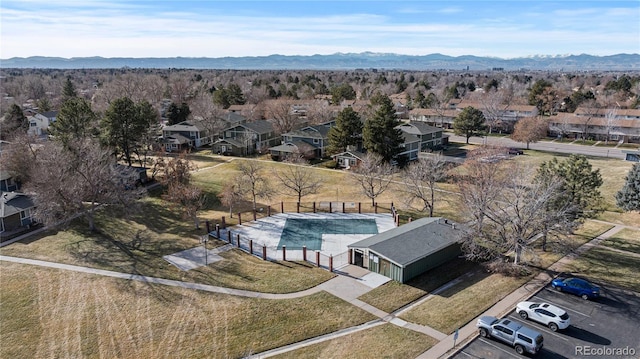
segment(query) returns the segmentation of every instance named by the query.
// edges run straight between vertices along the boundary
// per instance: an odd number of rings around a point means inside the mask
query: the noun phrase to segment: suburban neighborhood
[[[153,2],[143,1],[55,2],[6,0],[0,3],[3,24],[0,75],[0,358],[406,358],[429,359],[508,358],[638,358],[640,354],[640,101],[639,6],[634,2],[511,2],[367,1]]]

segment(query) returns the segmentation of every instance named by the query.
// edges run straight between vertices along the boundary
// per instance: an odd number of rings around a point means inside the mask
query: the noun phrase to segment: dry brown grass
[[[46,233],[35,238],[15,243],[2,249],[1,253],[5,255],[44,260],[116,271],[256,291],[278,293],[294,292],[315,286],[333,277],[332,273],[306,264],[293,262],[273,262],[265,261],[235,249],[221,254],[224,260],[186,272],[180,270],[164,260],[162,256],[198,246],[198,237],[205,231],[196,231],[179,218],[174,217],[162,200],[155,198],[145,198],[143,213],[130,219],[113,218],[107,210],[100,213],[97,223],[102,232],[98,233],[88,232],[81,221],[76,221],[68,230]],[[223,245],[223,241],[210,241],[209,247]],[[134,242],[136,235],[141,239],[139,243]]]
[[[455,259],[431,270],[413,279],[406,284],[402,284],[396,281],[391,281],[363,295],[359,299],[385,312],[390,313],[428,294],[439,287],[449,282],[470,271],[476,270],[480,267],[476,264],[462,259]]]
[[[640,230],[636,230],[628,228],[626,228],[610,237],[601,243],[602,245],[621,250],[635,253],[640,255]]]
[[[636,292],[640,292],[640,278],[637,273],[640,266],[640,258],[633,255],[610,250],[605,247],[595,247],[584,253],[578,258],[566,266],[565,271],[588,278],[593,281],[600,284],[611,284],[615,286],[631,290]]]
[[[416,357],[433,346],[437,341],[429,336],[389,324],[384,324],[372,328],[334,339],[285,353],[274,357],[279,359],[298,358],[341,358],[366,359],[374,357],[403,359]]]
[[[444,333],[451,333],[465,324],[529,280],[530,276],[518,278],[478,271],[472,274],[462,282],[429,299],[401,315],[401,318],[411,322],[429,326]]]
[[[38,357],[87,358],[235,358],[270,349],[373,320],[373,316],[327,293],[322,293],[298,299],[280,300],[251,299],[116,279],[4,262],[0,263],[2,290],[0,294],[0,358]]]

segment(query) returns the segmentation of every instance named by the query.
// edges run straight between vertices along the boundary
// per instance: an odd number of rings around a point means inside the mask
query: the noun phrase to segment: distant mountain
[[[422,55],[422,56],[364,52],[365,53],[339,53],[328,55],[297,56],[277,55],[250,57],[194,58],[186,57],[162,58],[114,58],[92,57],[63,58],[55,57],[36,57],[1,59],[0,68],[45,68],[66,69],[99,68],[168,68],[201,69],[236,69],[277,70],[288,69],[333,70],[368,69],[433,70],[469,70],[474,71],[501,68],[505,70],[557,70],[574,71],[613,70],[619,71],[640,70],[640,54],[620,54],[608,56],[576,55],[537,56],[508,59],[467,55],[455,57],[439,54]]]

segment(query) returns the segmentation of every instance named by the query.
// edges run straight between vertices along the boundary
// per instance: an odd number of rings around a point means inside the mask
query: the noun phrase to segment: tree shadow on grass
[[[482,280],[492,274],[483,269],[481,265],[462,258],[457,258],[430,270],[417,277],[410,280],[405,284],[429,293],[455,280],[458,282],[457,286],[462,290]],[[447,297],[455,294],[451,291],[445,289],[440,295]]]

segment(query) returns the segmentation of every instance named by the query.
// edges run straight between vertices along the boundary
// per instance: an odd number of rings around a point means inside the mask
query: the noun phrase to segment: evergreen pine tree
[[[402,130],[395,128],[401,124],[395,113],[395,109],[391,100],[388,96],[384,95],[374,96],[371,101],[373,105],[377,105],[377,108],[372,117],[365,122],[363,130],[363,142],[366,150],[380,156],[384,162],[389,162],[397,157],[395,156],[401,152],[401,146],[404,142]]]
[[[635,163],[627,175],[625,183],[621,190],[616,195],[616,205],[626,211],[640,211],[640,163]]]

